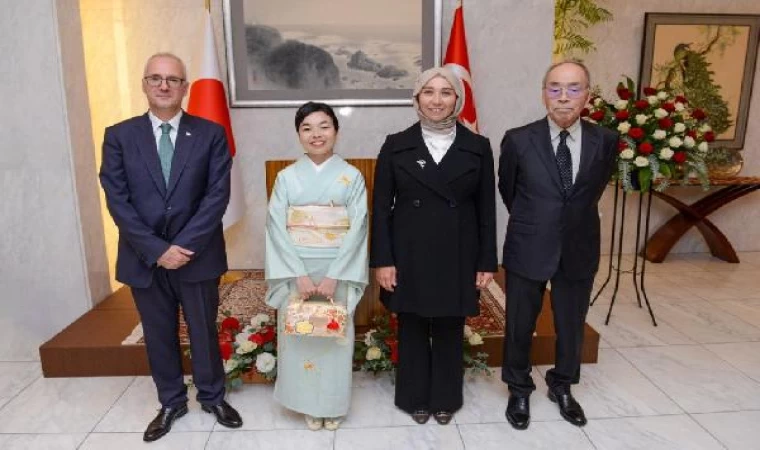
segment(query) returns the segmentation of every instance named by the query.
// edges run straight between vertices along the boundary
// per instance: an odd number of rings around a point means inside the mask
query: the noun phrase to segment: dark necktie
[[[559,134],[560,138],[556,153],[556,160],[558,167],[563,189],[565,194],[569,192],[573,185],[572,162],[572,157],[567,142],[567,137],[569,136],[569,132],[563,129]]]

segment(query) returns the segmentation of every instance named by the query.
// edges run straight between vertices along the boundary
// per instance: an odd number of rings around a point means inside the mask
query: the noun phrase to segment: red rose
[[[390,329],[394,332],[394,334],[397,332],[398,328],[398,320],[396,315],[395,314],[391,314],[389,321],[389,325]]]
[[[655,95],[657,94],[657,90],[655,88],[649,87],[645,87],[643,90],[644,95],[649,96]]]
[[[235,339],[234,338],[231,332],[226,330],[223,330],[219,332],[218,337],[219,342],[231,342]]]
[[[715,136],[714,132],[710,131],[709,131],[705,133],[704,136],[705,141],[709,142],[713,142],[715,140]]]
[[[647,142],[642,142],[638,147],[639,153],[646,156],[647,155],[651,154],[654,149],[651,143]]]
[[[662,104],[662,108],[667,111],[670,112],[674,112],[675,110],[675,106],[673,103],[669,102],[666,102]]]
[[[398,341],[394,339],[388,338],[384,341],[388,346],[390,350],[390,360],[393,364],[397,364],[398,360]]]
[[[692,129],[686,131],[685,135],[694,138],[692,139],[696,139],[696,131]]]
[[[679,95],[680,96],[676,96],[675,101],[675,102],[679,102],[683,104],[687,104],[688,103],[687,99],[683,96]]]
[[[340,324],[336,321],[333,319],[327,324],[326,328],[329,330],[336,331],[340,329]]]
[[[628,148],[628,144],[625,141],[621,140],[618,143],[618,151],[621,152],[627,148]]]
[[[580,115],[582,116],[580,117],[588,117],[590,112],[588,108],[583,108]]]
[[[221,328],[224,330],[237,330],[240,328],[240,324],[239,320],[234,317],[230,316],[224,319],[221,324]]]
[[[692,116],[696,119],[698,120],[702,120],[706,118],[707,116],[705,112],[701,109],[697,108],[692,112]]]
[[[634,105],[637,109],[642,110],[644,110],[648,108],[649,106],[649,102],[646,100],[637,100]]]
[[[604,111],[600,110],[597,110],[590,114],[590,118],[596,121],[600,121],[603,119],[604,119],[605,114]]]
[[[624,121],[628,119],[629,117],[629,112],[626,110],[620,110],[619,112],[618,110],[615,114],[616,119],[620,121]]]
[[[666,130],[673,126],[673,122],[671,118],[666,117],[661,119],[658,122],[660,128],[664,130]]]
[[[617,93],[621,100],[627,100],[631,98],[633,94],[629,90],[625,88],[617,89]]]
[[[257,333],[261,335],[264,341],[265,342],[269,342],[273,340],[275,336],[275,332],[273,327],[271,326],[267,326]]]
[[[220,343],[220,353],[223,360],[229,360],[234,350],[232,344],[228,342],[224,342]]]
[[[628,132],[628,135],[632,138],[637,140],[642,138],[644,135],[644,130],[638,127],[633,127],[635,128],[631,128]]]
[[[685,162],[687,158],[686,152],[682,151],[677,151],[679,152],[675,152],[672,158],[673,161],[680,164],[681,163]]]
[[[249,336],[248,340],[260,346],[264,344],[265,340],[263,336],[259,333],[254,333]]]

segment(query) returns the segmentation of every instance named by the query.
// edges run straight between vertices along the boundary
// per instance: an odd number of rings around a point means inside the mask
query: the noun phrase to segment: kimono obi
[[[292,206],[288,208],[286,228],[294,245],[305,247],[324,248],[337,248],[341,246],[344,236],[348,233],[350,223],[346,206],[303,205],[305,206]]]

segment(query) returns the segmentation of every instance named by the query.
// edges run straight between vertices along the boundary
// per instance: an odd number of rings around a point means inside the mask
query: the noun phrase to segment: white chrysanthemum
[[[668,112],[664,109],[663,108],[659,108],[654,111],[654,114],[657,119],[661,119],[668,116]]]
[[[628,100],[624,100],[620,99],[622,100],[617,100],[615,104],[615,108],[618,110],[622,110],[627,109],[628,105]]]
[[[639,156],[635,158],[633,162],[635,166],[640,167],[645,167],[649,165],[649,161],[646,157],[642,156]]]
[[[689,149],[693,148],[696,144],[695,139],[690,136],[686,136],[683,140],[683,146]]]
[[[365,334],[364,341],[365,345],[370,346],[372,345],[373,338],[373,334],[378,330],[374,329],[369,329]]]
[[[666,131],[661,129],[658,129],[657,131],[656,129],[652,135],[655,140],[664,140],[667,135]]]
[[[369,347],[364,358],[368,361],[376,360],[381,358],[382,356],[382,352],[380,348],[375,346],[371,346],[373,347]]]
[[[705,153],[708,151],[709,147],[708,143],[704,141],[703,141],[697,147],[700,152]]]
[[[659,98],[658,100],[657,96],[652,95],[654,96],[648,96],[647,98],[647,102],[651,105],[655,105],[659,103]]]
[[[254,342],[250,341],[247,341],[240,343],[237,349],[236,348],[236,353],[242,355],[253,351],[259,346]]]
[[[682,133],[685,131],[686,127],[684,124],[679,122],[674,125],[674,131],[677,133]]]
[[[476,333],[472,333],[472,334],[468,339],[468,341],[471,346],[475,346],[483,344],[483,340],[480,334]]]
[[[631,127],[631,124],[626,121],[627,122],[622,122],[617,126],[617,130],[622,134],[627,134]]]
[[[471,328],[469,325],[465,325],[464,328],[464,337],[469,339],[470,335],[471,337],[473,333]]]
[[[674,106],[676,111],[681,112],[685,109],[685,105],[684,104],[680,102],[676,102]]]
[[[663,91],[659,91],[657,94],[657,98],[660,100],[666,100],[668,97],[668,93]]]
[[[680,148],[683,143],[683,142],[679,137],[675,136],[668,140],[668,142],[669,146],[673,148]]]
[[[258,372],[263,373],[268,373],[274,369],[276,364],[276,359],[271,353],[265,352],[259,354],[256,359],[255,365]]]
[[[670,160],[674,154],[673,150],[667,147],[661,150],[659,154],[659,157],[664,160]]]
[[[649,117],[647,115],[643,114],[639,114],[635,116],[635,120],[638,125],[642,125],[646,123]]]
[[[700,132],[705,133],[706,133],[713,130],[709,124],[703,124],[699,129]]]
[[[224,369],[225,373],[229,373],[231,372],[238,367],[238,361],[234,359],[229,359],[224,362]]]
[[[625,148],[620,154],[620,157],[625,160],[629,160],[633,158],[635,154],[633,150],[629,148]]]

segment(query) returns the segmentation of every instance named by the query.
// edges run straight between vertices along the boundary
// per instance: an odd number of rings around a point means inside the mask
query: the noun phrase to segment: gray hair
[[[548,76],[554,69],[562,65],[567,64],[573,64],[582,69],[586,77],[587,81],[587,87],[591,87],[591,79],[590,72],[586,65],[582,61],[575,59],[568,59],[552,64],[546,71],[543,77],[542,83],[542,87],[545,87]]]
[[[173,59],[178,62],[181,67],[182,73],[182,78],[186,80],[187,78],[187,72],[185,64],[181,58],[170,52],[159,52],[150,56],[147,60],[145,64],[144,71],[144,76],[147,76],[147,70],[150,63],[153,59],[158,58],[169,58]]]

